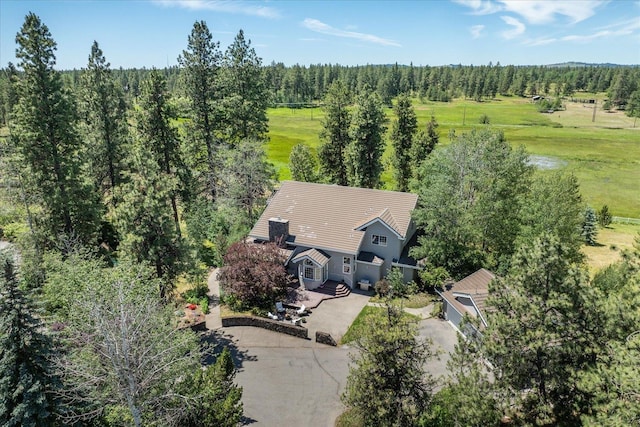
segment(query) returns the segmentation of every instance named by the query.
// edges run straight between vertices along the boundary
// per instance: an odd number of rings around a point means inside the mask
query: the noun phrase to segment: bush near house
[[[277,245],[272,243],[262,244],[248,243],[243,241],[235,243],[229,247],[224,257],[224,265],[221,269],[219,279],[222,289],[225,303],[235,310],[244,310],[256,307],[267,309],[271,308],[276,301],[286,296],[287,288],[292,282],[292,278],[286,271],[284,264],[285,259]]]

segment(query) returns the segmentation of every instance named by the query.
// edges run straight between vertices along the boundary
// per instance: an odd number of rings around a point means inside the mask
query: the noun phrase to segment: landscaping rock
[[[291,335],[299,338],[308,339],[308,329],[301,326],[294,325],[290,323],[252,316],[234,316],[230,317],[226,317],[222,318],[222,327],[243,326],[249,326],[258,327],[280,333]]]
[[[316,331],[316,335],[315,338],[316,342],[332,346],[337,346],[336,342],[330,334],[325,332],[320,331]]]

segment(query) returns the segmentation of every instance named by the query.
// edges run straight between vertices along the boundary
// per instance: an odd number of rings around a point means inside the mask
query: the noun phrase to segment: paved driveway
[[[446,364],[449,359],[449,354],[452,353],[457,342],[457,332],[453,329],[449,323],[443,320],[435,318],[430,318],[419,322],[419,336],[423,338],[430,338],[433,344],[432,349],[440,352],[439,359],[432,359],[426,363],[426,370],[431,373],[435,378],[446,374]]]
[[[306,319],[307,323],[303,325],[308,328],[310,338],[315,340],[315,332],[318,331],[328,332],[338,343],[349,327],[365,305],[368,303],[370,296],[359,291],[352,291],[348,297],[324,300],[317,308],[313,309],[311,315]]]
[[[227,346],[231,351],[238,370],[237,383],[243,387],[243,398],[245,425],[258,426],[334,426],[336,417],[345,409],[339,399],[346,384],[349,366],[349,353],[355,350],[346,346],[340,347],[331,347],[314,342],[316,329],[328,332],[338,341],[344,334],[354,319],[368,301],[368,296],[354,292],[349,297],[323,301],[307,319],[310,340],[305,340],[254,327],[239,327],[225,328],[217,327],[219,320],[207,319],[207,325],[216,325],[215,329],[209,332],[211,342],[219,347]],[[427,319],[420,322],[419,336],[432,338],[435,348],[442,349],[441,359],[428,362],[426,368],[436,377],[445,372],[448,352],[453,351],[457,335],[448,323],[437,319]],[[212,280],[210,284],[213,296],[217,295],[217,284]]]
[[[337,417],[344,409],[340,401],[340,395],[344,389],[348,373],[349,347],[332,347],[258,328],[248,327],[233,327],[212,331],[212,342],[220,346],[229,346],[238,370],[237,383],[243,387],[243,398],[245,425],[266,426],[333,426]]]

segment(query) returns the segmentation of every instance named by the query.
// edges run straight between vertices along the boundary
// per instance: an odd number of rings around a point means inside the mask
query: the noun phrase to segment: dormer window
[[[372,235],[372,244],[375,245],[383,246],[387,246],[387,237],[383,235],[374,235],[376,234]]]

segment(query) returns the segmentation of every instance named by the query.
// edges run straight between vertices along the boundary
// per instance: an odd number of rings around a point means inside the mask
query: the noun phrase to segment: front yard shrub
[[[234,310],[250,309],[254,307],[271,309],[275,301],[282,299],[286,296],[287,288],[292,282],[291,276],[287,274],[284,265],[285,259],[279,248],[273,243],[262,244],[248,243],[243,241],[232,244],[224,257],[224,265],[219,272],[219,281],[225,296],[225,302]]]

